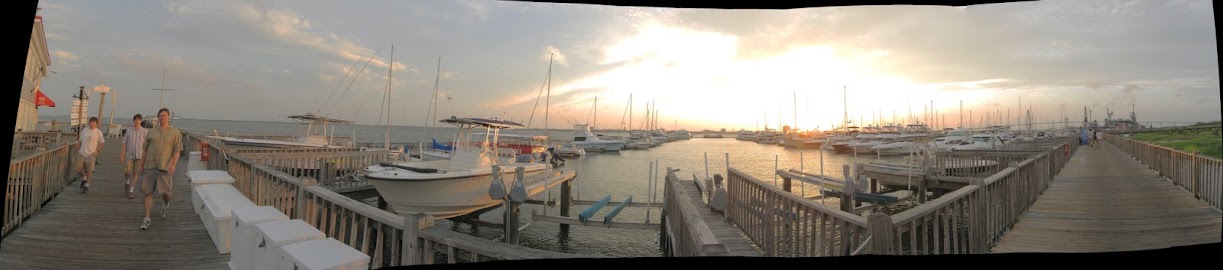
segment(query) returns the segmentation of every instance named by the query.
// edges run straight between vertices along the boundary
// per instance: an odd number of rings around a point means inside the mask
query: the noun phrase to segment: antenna
[[[151,90],[157,91],[161,91],[161,96],[158,109],[163,108],[165,108],[164,103],[164,93],[167,91],[177,91],[174,89],[166,89],[165,86],[165,76],[167,68],[163,67],[162,85],[161,88],[153,89]]]

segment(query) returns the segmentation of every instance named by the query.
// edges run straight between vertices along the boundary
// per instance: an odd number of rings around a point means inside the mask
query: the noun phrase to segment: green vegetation
[[[1159,132],[1143,133],[1131,135],[1129,138],[1134,140],[1150,142],[1159,145],[1187,152],[1200,151],[1199,154],[1217,158],[1223,158],[1223,136],[1219,127],[1212,129],[1190,130],[1174,130]]]

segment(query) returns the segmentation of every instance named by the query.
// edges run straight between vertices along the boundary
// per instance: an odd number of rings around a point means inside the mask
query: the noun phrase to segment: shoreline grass
[[[1200,155],[1218,158],[1223,158],[1223,137],[1219,128],[1205,130],[1177,130],[1135,134],[1128,137],[1133,140],[1147,142],[1187,152],[1199,151]]]

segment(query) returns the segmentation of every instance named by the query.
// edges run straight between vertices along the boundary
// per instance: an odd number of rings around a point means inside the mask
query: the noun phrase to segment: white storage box
[[[201,160],[201,152],[197,151],[190,151],[188,159],[188,171],[199,170],[207,170],[207,163]]]
[[[192,170],[187,172],[192,188],[192,202],[195,213],[200,214],[203,200],[202,195],[196,192],[194,188],[202,185],[219,184],[231,185],[235,180],[225,171]]]
[[[195,186],[209,184],[228,184],[232,185],[236,180],[226,171],[222,170],[189,170],[186,175],[190,178],[190,182],[193,187]]]
[[[280,260],[279,253],[280,248],[287,245],[305,241],[322,239],[327,238],[325,234],[307,223],[299,219],[275,221],[256,224],[256,231],[258,235],[259,242],[256,246],[254,254],[254,269],[277,269]]]
[[[324,239],[301,242],[283,246],[280,253],[281,260],[278,269],[292,270],[294,269],[327,270],[369,269],[369,256],[333,238]]]
[[[218,249],[221,254],[228,254],[230,248],[231,233],[234,227],[232,214],[233,210],[248,207],[256,207],[256,205],[239,192],[233,186],[227,185],[203,185],[196,188],[201,190],[203,200],[204,208],[201,213],[201,219]]]
[[[232,232],[230,260],[229,264],[230,269],[239,270],[243,270],[254,269],[254,252],[256,247],[260,241],[255,225],[260,223],[277,221],[290,220],[285,214],[271,206],[260,206],[256,207],[249,207],[233,210],[233,218],[235,226],[234,231]]]

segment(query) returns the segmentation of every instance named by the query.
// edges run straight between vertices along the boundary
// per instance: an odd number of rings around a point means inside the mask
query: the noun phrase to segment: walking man
[[[124,190],[127,194],[129,199],[134,199],[134,187],[139,184],[139,173],[143,168],[144,145],[148,130],[141,126],[142,120],[142,114],[136,114],[133,118],[134,122],[133,126],[124,131],[124,135],[122,151],[120,160],[123,167],[124,165],[125,183]]]
[[[157,114],[159,126],[148,131],[144,146],[144,165],[141,169],[141,176],[140,185],[145,194],[144,207],[144,217],[140,229],[147,230],[151,222],[150,214],[153,204],[153,196],[154,192],[161,194],[164,201],[160,216],[164,219],[167,215],[172,197],[172,178],[180,156],[182,147],[181,132],[176,128],[170,126],[170,113],[168,109],[162,107]]]
[[[79,135],[80,142],[77,146],[77,151],[78,155],[74,165],[74,168],[81,180],[81,189],[82,193],[87,193],[92,179],[92,173],[95,167],[96,158],[105,142],[104,136],[98,127],[98,117],[91,117],[88,121],[89,128],[82,130]]]

